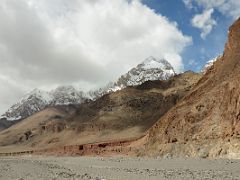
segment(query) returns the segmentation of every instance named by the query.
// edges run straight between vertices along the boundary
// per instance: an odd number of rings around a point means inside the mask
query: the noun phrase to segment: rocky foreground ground
[[[182,179],[186,180],[191,179],[200,180],[221,179],[240,179],[240,160],[226,160],[222,159],[218,160],[196,159],[166,159],[133,158],[119,157],[110,158],[104,157],[54,157],[32,156],[23,156],[21,157],[0,157],[0,180],[42,180],[40,179],[48,180],[68,179],[77,180],[87,180],[91,179],[96,180],[108,180],[119,179],[144,180],[148,179],[152,180],[167,179]]]

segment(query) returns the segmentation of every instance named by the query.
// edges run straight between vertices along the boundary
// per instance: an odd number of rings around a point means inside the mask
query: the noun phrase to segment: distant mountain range
[[[10,121],[23,119],[41,110],[42,110],[48,106],[61,105],[76,104],[80,104],[86,100],[87,99],[82,91],[78,91],[72,86],[61,86],[49,92],[38,89],[35,89],[29,93],[24,96],[21,100],[10,107],[7,112],[2,115],[0,119],[10,120]]]
[[[120,77],[116,82],[112,82],[102,88],[93,91],[85,92],[78,90],[72,86],[61,86],[55,89],[48,92],[39,89],[35,89],[31,92],[27,94],[18,102],[12,105],[1,117],[2,120],[7,120],[11,121],[23,119],[37,112],[42,110],[47,107],[52,106],[59,105],[80,104],[88,100],[93,100],[98,98],[106,94],[120,90],[128,86],[136,86],[150,80],[166,80],[175,75],[174,69],[168,61],[164,59],[158,59],[153,57],[149,57],[141,63]]]
[[[10,127],[5,123],[0,131],[0,152],[10,146],[14,145],[19,149],[23,148],[27,149],[31,148],[40,149],[56,148],[65,145],[71,145],[87,143],[104,142],[119,140],[135,139],[143,136],[150,127],[161,117],[188,93],[201,77],[201,74],[189,71],[170,78],[164,81],[159,80],[153,81],[147,81],[140,85],[136,86],[127,87],[122,90],[107,94],[93,101],[89,101],[78,105],[65,105],[49,107],[26,118]],[[118,149],[114,147],[118,152],[122,151],[123,147]],[[73,153],[73,150],[67,148],[69,152]],[[12,123],[17,121],[6,121]],[[91,150],[96,150],[90,146]],[[87,154],[88,150],[84,149]],[[99,147],[106,147],[104,145]]]

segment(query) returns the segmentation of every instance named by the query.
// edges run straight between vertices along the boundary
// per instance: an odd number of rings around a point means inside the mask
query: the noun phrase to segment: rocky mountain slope
[[[135,86],[140,85],[145,82],[151,80],[151,81],[158,80],[166,80],[175,75],[176,75],[176,73],[174,69],[168,61],[164,59],[161,59],[155,58],[151,56],[143,61],[143,62],[139,64],[135,67],[130,70],[125,74],[120,77],[119,79],[114,82],[111,82],[107,85],[106,86],[95,91],[90,91],[89,93],[92,98],[92,99],[96,99],[100,97],[105,94],[126,88],[128,86]]]
[[[138,138],[145,134],[148,129],[162,116],[180,100],[184,96],[189,92],[191,88],[199,79],[201,75],[191,72],[186,73],[175,76],[165,81],[148,81],[138,86],[128,87],[122,90],[105,95],[95,101],[86,102],[78,106],[59,106],[47,108],[29,117],[5,130],[0,133],[0,152],[7,151],[12,151],[17,148],[18,150],[29,149],[39,149],[57,147],[72,144],[90,143],[133,138]]]
[[[72,86],[62,86],[55,89],[49,92],[44,91],[37,89],[34,90],[28,94],[15,104],[5,113],[4,113],[0,119],[7,120],[18,120],[23,119],[45,108],[50,106],[61,105],[76,104],[80,104],[84,102],[88,99],[96,99],[108,93],[117,91],[122,89],[128,86],[134,86],[139,85],[149,80],[166,80],[176,74],[172,66],[166,60],[162,59],[158,59],[150,57],[124,75],[119,78],[115,83],[110,83],[106,86],[95,91],[91,91],[85,93],[76,89]]]
[[[3,119],[1,119],[0,122],[0,131],[1,131],[8,128],[9,127],[17,123],[19,121],[10,121]]]
[[[185,97],[173,108],[156,123],[149,131],[146,153],[155,156],[159,155],[186,156],[239,158],[240,156],[240,82],[239,84],[240,76],[240,18],[229,28],[228,40],[225,46],[223,56],[216,61],[193,89],[190,94]]]

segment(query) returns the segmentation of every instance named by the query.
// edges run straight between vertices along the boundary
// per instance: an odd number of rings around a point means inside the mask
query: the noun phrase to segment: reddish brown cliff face
[[[240,40],[239,42],[240,38],[240,17],[230,28],[229,30],[228,41],[225,48],[225,53],[234,54],[232,53],[236,54],[240,54],[239,47],[240,49]]]
[[[188,156],[200,156],[205,157],[209,156],[213,157],[217,156],[230,157],[240,157],[240,18],[230,27],[228,41],[226,44],[224,54],[215,62],[213,66],[199,82],[189,95],[184,98],[152,127],[149,131],[149,140],[147,146],[147,153],[154,155],[163,155],[168,153],[177,156],[187,155]]]

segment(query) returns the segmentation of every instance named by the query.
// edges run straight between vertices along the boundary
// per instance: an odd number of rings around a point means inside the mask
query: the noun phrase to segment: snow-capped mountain
[[[208,70],[209,69],[213,66],[214,62],[218,60],[217,59],[221,57],[222,56],[218,56],[208,61],[207,62],[201,71],[201,73],[205,74]]]
[[[90,96],[94,98],[93,99],[101,96],[108,93],[117,91],[122,89],[128,86],[136,86],[150,80],[165,80],[175,75],[176,74],[173,67],[171,65],[167,60],[163,59],[158,59],[153,57],[149,57],[135,67],[133,68],[125,74],[120,77],[116,82],[112,82],[103,88],[101,88],[96,91],[92,91]]]
[[[169,62],[164,59],[157,59],[153,57],[149,57],[140,64],[136,66],[136,67],[132,69],[124,75],[119,78],[115,85],[120,88],[128,86],[134,86],[139,85],[147,81],[152,80],[165,80],[175,75],[176,74],[173,68]]]
[[[37,89],[35,89],[31,92],[25,96],[18,102],[11,107],[7,112],[0,117],[0,119],[12,120],[16,120],[23,119],[49,106],[61,105],[76,104],[80,104],[85,101],[90,99],[94,100],[108,93],[117,91],[122,89],[128,86],[134,86],[139,85],[147,81],[152,80],[165,80],[175,75],[176,74],[173,68],[169,62],[163,59],[157,59],[153,57],[149,57],[141,63],[120,77],[116,82],[112,82],[108,84],[104,87],[93,91],[85,92],[78,90],[72,86],[61,86],[49,92]]]
[[[12,121],[12,120],[16,120],[23,119],[39,111],[43,110],[46,106],[62,105],[75,104],[79,104],[85,101],[86,99],[84,96],[82,91],[77,91],[74,87],[70,86],[61,86],[49,92],[38,89],[35,89],[31,92],[26,95],[18,102],[9,108],[7,112],[0,117],[0,119],[4,119]]]
[[[86,98],[83,92],[76,89],[72,86],[61,86],[57,88],[49,93],[52,97],[52,99],[50,103],[52,105],[61,105],[76,104],[80,104],[86,100]]]

